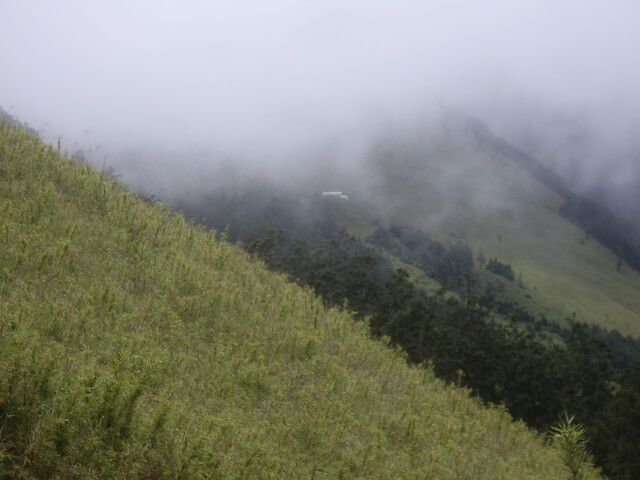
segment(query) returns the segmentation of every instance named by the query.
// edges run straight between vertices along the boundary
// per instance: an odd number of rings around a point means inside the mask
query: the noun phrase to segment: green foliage
[[[513,416],[524,419],[528,425],[544,430],[566,408],[575,413],[576,419],[592,431],[600,414],[623,390],[619,390],[620,374],[640,357],[640,342],[624,334],[638,334],[640,273],[629,268],[611,268],[623,257],[617,247],[613,253],[579,227],[589,227],[578,218],[578,226],[559,216],[576,200],[520,152],[492,142],[484,132],[460,142],[453,131],[450,143],[425,131],[414,138],[404,137],[372,153],[366,168],[377,179],[375,191],[344,175],[339,179],[342,189],[360,189],[353,202],[313,202],[310,194],[339,175],[311,175],[293,195],[280,189],[231,188],[200,204],[203,210],[216,211],[225,219],[219,225],[231,224],[231,231],[262,235],[265,227],[285,228],[286,242],[277,241],[276,258],[283,259],[297,236],[303,236],[288,264],[279,263],[276,268],[289,272],[297,270],[293,278],[316,289],[328,304],[350,306],[360,317],[369,315],[372,332],[403,348],[412,363],[430,363],[441,378],[471,388],[482,400],[504,404]],[[400,277],[380,280],[375,296],[355,298],[356,288],[347,287],[351,251],[329,244],[333,233],[346,229],[378,247],[373,255],[409,272],[409,289]],[[597,462],[607,469],[607,462],[621,471],[627,468],[607,453],[594,447]],[[469,305],[464,277],[469,274],[473,280],[471,292],[480,308]],[[456,293],[425,297],[419,293],[423,288],[433,295],[443,285]],[[478,254],[474,270],[471,256],[455,246],[472,246]],[[460,174],[439,168],[443,161],[457,164]],[[634,438],[633,428],[617,429],[621,438]],[[594,210],[601,229],[612,223]],[[631,466],[634,448],[626,448],[625,461]],[[587,220],[595,218],[580,206],[577,212]],[[468,189],[470,177],[478,188]],[[494,259],[488,271],[484,268],[490,258]],[[256,237],[240,235],[249,243]],[[366,282],[376,277],[370,270]]]
[[[560,451],[562,461],[569,474],[570,479],[580,480],[586,478],[586,470],[590,453],[587,446],[588,442],[585,429],[581,425],[573,423],[575,417],[570,417],[565,413],[564,418],[558,426],[552,427],[552,436]]]
[[[626,371],[625,375],[620,381],[620,387],[612,398],[598,413],[591,426],[594,456],[601,462],[604,473],[611,478],[629,479],[640,478],[640,365],[636,365]]]
[[[489,260],[485,268],[486,270],[501,276],[510,281],[515,281],[515,275],[510,265],[501,263],[495,258]]]
[[[287,282],[286,277],[269,272],[221,236],[188,222],[153,200],[144,201],[91,167],[62,157],[58,151],[18,129],[0,123],[0,401],[0,477],[4,479],[57,478],[171,479],[208,478],[444,478],[537,479],[558,478],[563,468],[554,451],[521,423],[515,423],[502,407],[485,408],[465,391],[437,380],[431,369],[410,367],[401,353],[368,338],[367,326],[341,310],[327,309],[312,292]]]
[[[274,267],[275,258],[274,249],[276,245],[277,237],[282,234],[283,230],[268,229],[265,237],[256,239],[248,245],[245,249],[248,253],[260,259],[269,265]]]
[[[484,401],[505,405],[514,417],[525,420],[529,426],[545,431],[563,410],[571,408],[582,423],[594,429],[594,419],[610,400],[612,391],[620,373],[638,358],[640,343],[619,333],[570,319],[566,322],[570,328],[542,315],[537,319],[508,293],[521,288],[507,285],[495,275],[515,280],[512,268],[494,258],[484,270],[474,269],[470,249],[458,241],[441,244],[420,230],[405,226],[379,227],[368,237],[369,241],[404,260],[404,267],[417,266],[434,275],[440,267],[439,279],[446,285],[453,286],[463,302],[445,298],[443,292],[430,298],[422,293],[406,270],[396,270],[392,276],[376,274],[380,264],[389,263],[381,253],[367,248],[335,225],[321,236],[298,237],[290,243],[281,240],[292,236],[285,232],[268,231],[264,239],[256,239],[245,248],[252,253],[258,247],[267,246],[268,255],[261,255],[270,266],[287,273],[299,283],[313,287],[329,305],[343,306],[347,302],[360,319],[369,315],[371,331],[375,336],[390,339],[393,344],[402,348],[411,362],[418,364],[431,364],[439,378],[468,387]],[[617,469],[628,468],[596,449],[596,461],[607,471],[609,462]],[[495,312],[511,319],[506,325],[495,322]],[[242,218],[231,229],[244,230]],[[633,455],[625,456],[625,465],[633,465]],[[461,259],[462,269],[447,258]],[[321,216],[316,219],[320,224],[329,225]],[[266,224],[277,219],[263,218]],[[244,211],[243,205],[234,205]]]
[[[367,240],[376,245],[384,247],[392,254],[416,264],[443,285],[451,289],[457,290],[463,288],[463,277],[473,271],[473,257],[472,252],[468,245],[460,241],[450,241],[445,246],[420,230],[405,226],[394,225],[387,230],[379,226]]]
[[[371,331],[375,337],[387,337],[406,352],[410,361],[416,364],[432,363],[435,372],[439,377],[451,382],[460,383],[459,371],[464,372],[464,383],[485,401],[505,404],[514,417],[523,419],[532,427],[545,429],[562,410],[571,406],[583,421],[592,419],[595,413],[610,397],[610,383],[613,379],[611,353],[607,345],[577,322],[567,336],[567,347],[543,344],[532,331],[515,324],[501,326],[493,321],[491,311],[474,292],[477,288],[471,276],[467,276],[461,302],[444,298],[443,292],[429,298],[415,286],[407,271],[398,269],[385,285],[377,285],[372,280],[373,262],[358,262],[359,255],[348,251],[335,241],[316,244],[298,238],[279,266],[302,282],[313,287],[329,304],[342,305],[345,300],[361,316],[370,316]],[[387,232],[402,232],[398,238],[412,238],[417,241],[403,240],[404,248],[424,248],[426,235],[408,235],[409,230],[396,227]],[[384,229],[379,228],[376,235],[380,241],[391,238]]]
[[[545,431],[563,409],[572,408],[581,421],[591,426],[595,416],[610,401],[614,375],[614,360],[606,332],[574,321],[571,330],[559,328],[555,331],[567,341],[565,346],[542,343],[531,328],[524,329],[514,321],[505,327],[495,323],[485,297],[478,297],[474,292],[479,289],[471,275],[467,275],[461,303],[452,298],[445,300],[443,291],[429,298],[415,286],[407,271],[398,269],[384,286],[371,283],[376,257],[367,262],[357,262],[362,256],[347,247],[356,241],[343,233],[328,241],[314,243],[301,239],[296,240],[285,257],[277,265],[320,293],[328,304],[341,305],[346,300],[359,316],[370,315],[370,327],[374,336],[387,337],[406,352],[409,360],[417,364],[431,363],[437,376],[457,385],[465,385],[486,402],[505,405],[513,416],[525,420],[528,425]],[[380,228],[376,231],[377,241],[393,246],[396,237],[403,240],[400,248],[418,251],[431,244],[427,237],[419,231],[398,227],[387,230]],[[599,463],[606,469],[608,456],[598,455]],[[518,315],[527,320],[527,311],[518,310]],[[371,295],[361,296],[362,291],[369,291]]]

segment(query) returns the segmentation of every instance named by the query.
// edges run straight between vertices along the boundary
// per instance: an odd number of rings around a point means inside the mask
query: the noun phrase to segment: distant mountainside
[[[480,123],[459,114],[444,118],[441,124],[420,129],[409,135],[403,132],[392,133],[372,150],[368,161],[380,179],[376,187],[383,202],[371,202],[370,215],[373,222],[404,224],[421,228],[445,239],[452,236],[463,238],[477,254],[500,259],[511,264],[528,288],[528,294],[562,316],[573,317],[617,329],[626,334],[640,335],[640,305],[634,292],[640,285],[640,276],[635,268],[639,250],[629,229],[604,208],[569,191],[560,179],[533,159],[494,135]],[[380,216],[392,204],[394,210]]]
[[[512,290],[509,299],[536,318],[540,315],[561,323],[566,319],[584,321],[618,331],[625,335],[640,336],[640,274],[637,269],[638,251],[632,231],[606,209],[571,192],[559,178],[528,155],[496,136],[482,123],[463,114],[450,112],[434,120],[387,127],[371,142],[362,159],[333,161],[329,156],[307,167],[306,175],[296,179],[293,185],[267,180],[244,183],[239,180],[232,186],[180,198],[172,204],[194,218],[220,228],[230,225],[232,234],[248,242],[263,234],[266,228],[281,228],[293,236],[302,225],[320,221],[319,211],[311,207],[322,191],[342,191],[350,197],[349,201],[332,202],[329,216],[323,219],[365,240],[379,227],[406,226],[419,229],[441,242],[462,241],[470,247],[475,258],[493,258],[511,266],[522,288]]]
[[[631,223],[632,216],[615,215],[605,204],[607,194],[600,192],[601,202],[577,194],[568,187],[568,182],[563,180],[549,168],[544,166],[534,158],[495,135],[483,124],[476,120],[468,119],[468,127],[477,132],[477,138],[481,141],[490,145],[493,150],[510,159],[525,169],[541,183],[563,196],[567,202],[560,210],[560,214],[573,221],[635,269],[640,271],[640,232],[638,225]],[[628,205],[634,209],[637,205]]]

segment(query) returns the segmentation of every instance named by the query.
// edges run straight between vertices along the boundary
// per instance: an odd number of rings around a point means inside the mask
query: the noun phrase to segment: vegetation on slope
[[[469,388],[486,402],[505,405],[513,416],[524,420],[528,425],[545,431],[569,410],[579,422],[589,427],[584,441],[593,447],[596,464],[615,479],[636,478],[640,473],[637,403],[640,393],[640,343],[594,326],[571,321],[571,329],[529,318],[529,325],[514,320],[496,323],[491,297],[473,280],[486,281],[475,268],[465,272],[466,281],[448,299],[444,290],[430,296],[420,289],[404,269],[395,270],[391,279],[383,283],[376,281],[375,263],[380,257],[343,232],[336,232],[331,239],[318,242],[296,239],[282,258],[275,255],[277,239],[273,230],[267,236],[248,245],[247,250],[266,259],[271,267],[288,273],[300,283],[312,286],[331,305],[342,305],[345,301],[361,316],[369,315],[373,336],[387,336],[406,351],[408,360],[416,364],[432,363],[437,377]],[[470,253],[458,245],[436,247],[429,237],[407,228],[398,228],[389,231],[377,230],[376,242],[383,243],[398,254],[404,249],[423,253],[418,264],[426,263],[443,282],[450,281],[469,261]],[[541,340],[542,328],[553,327],[555,341]],[[431,259],[429,251],[440,253]],[[498,310],[510,306],[500,303]]]
[[[271,192],[248,189],[245,195],[200,203],[200,213],[210,222],[223,226],[228,222],[230,234],[247,242],[246,250],[264,259],[271,268],[287,273],[300,284],[311,286],[330,305],[342,306],[345,301],[361,318],[369,315],[372,335],[387,336],[406,351],[408,359],[415,364],[431,362],[438,377],[469,388],[486,402],[505,405],[513,416],[524,420],[528,425],[545,431],[567,410],[587,427],[596,453],[596,463],[616,478],[636,475],[638,452],[632,382],[628,381],[634,363],[640,364],[640,342],[605,329],[569,318],[558,321],[547,319],[532,300],[524,304],[518,301],[530,291],[516,275],[510,265],[478,255],[477,264],[470,248],[461,240],[438,241],[420,230],[406,226],[378,227],[364,242],[348,235],[335,221],[336,214],[352,206],[344,202],[318,199],[305,206],[295,201],[295,197],[277,197]],[[415,280],[415,272],[437,280],[441,290],[426,295]],[[264,238],[253,238],[265,227],[290,228],[298,237],[280,229],[270,229]],[[412,276],[394,266],[387,258],[402,259],[402,268],[412,268]],[[187,214],[198,215],[197,205],[186,209]],[[631,421],[617,422],[618,415]]]
[[[147,204],[90,167],[62,158],[57,151],[19,130],[0,123],[0,372],[0,470],[2,478],[533,478],[562,478],[565,474],[556,452],[500,408],[484,408],[463,390],[442,384],[429,369],[407,367],[401,354],[367,338],[366,327],[344,312],[325,309],[311,291],[299,288],[251,261],[243,252],[160,206]]]

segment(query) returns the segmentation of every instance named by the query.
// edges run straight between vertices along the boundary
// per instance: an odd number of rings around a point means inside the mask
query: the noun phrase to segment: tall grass
[[[171,212],[159,203],[149,204],[91,167],[60,156],[58,151],[18,129],[0,123],[0,478],[309,478],[547,479],[563,477],[563,465],[557,452],[520,423],[514,423],[503,408],[484,408],[464,390],[438,382],[430,369],[407,367],[402,353],[369,339],[366,324],[355,322],[347,312],[325,309],[312,292],[288,283],[215,235]]]

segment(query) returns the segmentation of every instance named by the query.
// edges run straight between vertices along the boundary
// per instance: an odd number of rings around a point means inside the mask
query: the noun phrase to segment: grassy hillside
[[[464,391],[437,381],[430,370],[408,367],[399,353],[369,339],[365,327],[343,312],[324,309],[311,292],[287,283],[283,277],[270,273],[234,247],[158,205],[148,205],[87,165],[77,164],[35,138],[0,123],[0,419],[0,478],[430,478],[545,479],[566,477],[556,451],[499,408],[483,408]]]

